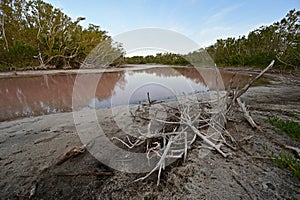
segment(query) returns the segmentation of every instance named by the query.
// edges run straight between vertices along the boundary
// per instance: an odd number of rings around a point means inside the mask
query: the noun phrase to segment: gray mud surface
[[[232,117],[227,126],[228,130],[237,142],[237,148],[230,158],[224,158],[219,154],[213,151],[203,158],[199,157],[199,147],[202,143],[199,139],[194,143],[188,154],[186,162],[178,161],[169,166],[163,172],[160,185],[156,186],[157,172],[152,175],[144,181],[132,182],[144,174],[131,174],[115,171],[102,164],[88,152],[86,152],[68,160],[60,165],[55,165],[61,156],[73,147],[78,147],[82,145],[75,128],[72,113],[62,113],[8,121],[0,123],[0,164],[1,168],[0,175],[0,199],[285,199],[300,198],[300,181],[288,172],[277,168],[268,156],[264,149],[265,146],[276,153],[281,152],[282,148],[272,141],[274,139],[285,144],[299,148],[300,144],[296,142],[286,135],[276,133],[276,129],[267,122],[267,117],[271,115],[286,119],[297,120],[284,111],[290,110],[300,114],[300,76],[285,74],[269,74],[273,80],[269,85],[256,87],[252,87],[242,98],[248,106],[254,119],[262,128],[263,132],[252,129],[244,119],[242,113],[237,110],[231,113]],[[112,125],[108,116],[101,115],[105,131],[113,133],[119,132],[118,127]],[[87,172],[103,172],[113,172],[113,175],[79,175],[75,176],[66,174],[83,174]],[[244,140],[248,137],[252,139]]]

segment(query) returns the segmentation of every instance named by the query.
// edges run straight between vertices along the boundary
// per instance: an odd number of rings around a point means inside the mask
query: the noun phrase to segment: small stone
[[[275,190],[275,186],[270,182],[267,182],[266,185],[269,189],[274,190]]]
[[[263,187],[266,191],[268,189],[275,190],[275,186],[270,182],[267,182],[263,184]]]

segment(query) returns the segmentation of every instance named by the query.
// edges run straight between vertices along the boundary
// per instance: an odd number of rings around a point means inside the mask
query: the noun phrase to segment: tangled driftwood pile
[[[227,91],[223,92],[219,91],[211,92],[208,98],[203,98],[187,96],[182,98],[179,103],[174,106],[160,102],[151,101],[148,93],[148,103],[140,106],[131,114],[134,120],[144,120],[148,122],[147,130],[145,132],[139,131],[139,137],[129,139],[128,135],[126,140],[115,137],[111,139],[117,140],[128,148],[133,149],[141,146],[145,146],[146,155],[149,160],[156,156],[159,157],[158,161],[151,171],[147,175],[136,180],[137,181],[142,180],[146,178],[155,171],[158,170],[158,177],[157,184],[159,184],[162,170],[164,169],[168,160],[181,158],[186,159],[188,150],[198,137],[202,140],[202,148],[216,151],[224,157],[231,156],[231,151],[221,149],[223,148],[235,150],[234,145],[236,141],[234,139],[226,129],[227,117],[227,113],[236,106],[239,106],[249,124],[253,127],[261,131],[261,129],[252,118],[245,105],[240,98],[249,88],[257,80],[268,70],[273,66],[273,62],[241,89],[236,88],[232,88],[233,82],[233,77]],[[149,109],[158,103],[165,108],[163,109],[168,111],[168,117],[161,119],[160,114],[161,109],[157,109],[154,113],[152,108],[152,115],[149,115]],[[152,123],[162,123],[164,128],[156,130],[151,130]]]
[[[185,161],[189,150],[198,137],[201,141],[201,145],[199,148],[200,156],[205,156],[211,150],[218,152],[224,157],[228,157],[232,155],[232,151],[236,150],[237,142],[226,129],[227,120],[229,120],[229,114],[231,110],[238,109],[242,112],[245,118],[251,126],[259,131],[263,131],[255,122],[251,116],[245,104],[240,98],[250,87],[256,81],[268,70],[274,65],[274,60],[269,65],[247,84],[242,88],[232,88],[233,82],[233,76],[226,91],[212,91],[207,95],[194,95],[184,96],[174,102],[159,102],[151,99],[149,93],[147,94],[148,98],[148,103],[140,105],[137,107],[132,107],[130,113],[133,121],[144,124],[134,135],[129,135],[122,137],[112,137],[111,139],[120,144],[131,151],[144,153],[147,157],[149,164],[154,162],[153,168],[147,175],[136,180],[137,181],[145,179],[158,169],[158,175],[157,184],[159,184],[162,170],[169,164],[181,158]],[[61,164],[74,155],[84,152],[85,147],[72,149],[63,156],[57,164]],[[284,148],[294,152],[300,157],[300,149],[282,144],[279,144]],[[248,140],[252,138],[244,138],[244,140]]]

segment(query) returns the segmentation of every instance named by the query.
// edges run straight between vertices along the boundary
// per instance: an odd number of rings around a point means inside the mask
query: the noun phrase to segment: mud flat
[[[72,113],[60,113],[0,122],[0,178],[0,199],[130,199],[283,199],[300,198],[300,181],[288,172],[277,168],[272,161],[268,159],[264,147],[266,146],[275,152],[283,150],[271,140],[274,139],[288,145],[300,147],[300,144],[284,134],[277,134],[275,129],[267,121],[267,116],[276,116],[286,119],[290,118],[297,121],[284,111],[289,110],[300,114],[300,76],[288,74],[267,74],[273,78],[269,85],[252,87],[242,98],[248,106],[254,119],[262,127],[263,133],[252,129],[243,118],[242,113],[236,111],[232,120],[228,124],[228,130],[237,141],[241,141],[237,149],[230,158],[224,158],[213,151],[203,158],[199,158],[199,148],[201,141],[196,141],[189,153],[185,163],[179,161],[166,168],[162,176],[161,184],[156,186],[156,174],[143,181],[132,183],[142,174],[131,174],[115,171],[106,166],[86,152],[68,160],[60,165],[56,165],[61,156],[73,147],[81,147],[82,143],[77,133]],[[98,120],[102,122],[102,128],[107,132],[118,135],[119,129],[112,120],[109,109],[99,109]],[[86,173],[87,172],[113,172],[97,176]],[[118,118],[128,124],[130,115]],[[120,111],[117,115],[124,115]],[[252,139],[244,141],[247,137]]]

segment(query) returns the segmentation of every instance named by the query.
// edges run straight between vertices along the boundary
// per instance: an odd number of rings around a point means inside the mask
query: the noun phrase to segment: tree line
[[[276,66],[286,68],[300,68],[300,11],[294,10],[289,11],[287,15],[279,22],[276,22],[268,26],[263,26],[251,32],[246,36],[241,36],[237,38],[230,37],[226,39],[218,39],[216,43],[204,49],[209,53],[209,54],[218,66],[248,66],[263,67],[269,64],[271,60],[276,60]],[[199,56],[199,52],[197,51],[184,55],[172,54],[168,53],[164,54],[158,54],[155,56],[148,56],[144,57],[140,56],[136,56],[128,58],[125,58],[125,63],[132,64],[139,64],[152,63],[176,65],[191,65],[191,56],[195,57]],[[205,58],[200,58],[199,61]],[[205,60],[204,63],[208,63]]]
[[[155,64],[174,65],[182,65],[180,66],[190,65],[190,64],[182,55],[171,53],[167,53],[161,54],[163,53],[158,53],[154,56],[155,55],[139,56],[125,57],[123,62],[127,64],[151,64],[151,63]]]
[[[12,67],[16,68],[32,66],[39,66],[42,68],[46,66],[55,66],[56,68],[79,67],[80,65],[95,46],[104,41],[114,48],[112,42],[111,37],[107,35],[106,31],[101,30],[99,26],[91,24],[85,29],[78,23],[86,19],[82,17],[73,20],[59,9],[54,7],[50,4],[46,3],[41,0],[1,0],[0,5],[0,63],[0,68],[7,68]]]
[[[263,26],[249,33],[248,36],[244,36],[237,38],[218,39],[215,44],[210,46],[206,49],[218,66],[265,66],[273,59],[277,61],[275,65],[290,68],[300,68],[300,11],[293,10],[289,11],[287,15],[279,22],[276,22],[268,26]]]
[[[34,67],[45,68],[48,66],[52,66],[56,68],[78,68],[90,53],[94,51],[98,44],[102,43],[105,48],[101,54],[103,57],[99,58],[99,52],[95,51],[95,58],[87,57],[91,60],[96,60],[99,64],[109,56],[104,54],[107,52],[111,55],[120,55],[111,65],[134,64],[144,64],[151,63],[173,65],[191,65],[190,61],[194,59],[203,50],[184,55],[169,53],[144,56],[125,57],[121,46],[114,44],[110,36],[97,25],[91,24],[85,29],[79,23],[86,19],[82,17],[73,20],[59,9],[41,0],[1,0],[0,5],[0,69]],[[237,38],[218,39],[215,44],[210,46],[205,49],[213,59],[218,66],[265,66],[273,59],[277,60],[276,65],[285,67],[296,68],[300,66],[300,11],[290,10],[280,22],[276,22],[268,26],[263,26],[251,32],[246,36],[242,36]],[[200,62],[203,64],[209,61]],[[101,50],[99,45],[98,49]]]

